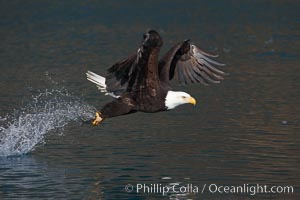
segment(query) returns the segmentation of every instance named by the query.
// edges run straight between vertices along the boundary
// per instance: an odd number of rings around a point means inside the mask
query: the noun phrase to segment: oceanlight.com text
[[[217,194],[244,194],[253,196],[257,194],[294,194],[294,187],[290,185],[281,186],[277,185],[255,184],[230,185],[221,185],[212,183],[210,184],[197,185],[193,184],[183,184],[177,183],[165,184],[155,183],[151,184],[139,183],[133,185],[128,183],[125,187],[125,191],[129,193],[146,194],[159,194],[163,195],[172,194],[188,194],[186,193],[195,194],[202,194],[206,193]]]

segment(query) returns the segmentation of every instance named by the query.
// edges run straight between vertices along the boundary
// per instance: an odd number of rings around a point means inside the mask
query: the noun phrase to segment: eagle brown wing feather
[[[159,62],[159,73],[161,81],[168,82],[174,79],[174,76],[181,84],[194,83],[201,83],[205,85],[209,85],[209,83],[218,83],[223,80],[226,73],[216,68],[216,66],[224,66],[225,64],[216,61],[211,58],[219,57],[217,55],[209,54],[194,45],[189,43],[189,39],[185,41],[177,44],[168,51],[165,55]]]

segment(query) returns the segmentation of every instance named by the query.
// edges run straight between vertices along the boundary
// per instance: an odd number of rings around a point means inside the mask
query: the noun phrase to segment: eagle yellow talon
[[[104,118],[101,117],[101,113],[97,111],[95,114],[95,117],[92,122],[92,125],[97,126],[98,125],[102,122]]]

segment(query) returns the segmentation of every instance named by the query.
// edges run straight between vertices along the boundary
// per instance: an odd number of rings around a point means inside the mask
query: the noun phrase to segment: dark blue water
[[[139,2],[126,0],[105,2],[97,1],[0,1],[0,8],[0,92],[0,199],[282,199],[299,199],[300,181],[299,115],[300,109],[299,96],[300,3],[296,1],[185,1],[163,1]],[[189,38],[197,45],[209,52],[220,54],[218,60],[228,64],[221,69],[231,74],[220,84],[207,87],[200,85],[179,86],[175,84],[174,89],[188,92],[196,98],[198,103],[196,107],[185,105],[173,111],[153,114],[139,113],[106,120],[99,128],[83,122],[93,117],[94,111],[112,99],[99,93],[94,85],[86,80],[85,73],[88,69],[105,76],[106,69],[116,62],[136,51],[142,39],[142,35],[149,27],[159,31],[164,39],[163,53],[177,42]],[[293,186],[293,194],[254,194],[212,193],[207,187],[212,184],[234,186],[244,185]],[[135,187],[139,184],[159,184],[166,186],[192,184],[199,187],[198,193],[191,192],[160,194],[138,192],[126,192],[125,187],[129,183]]]

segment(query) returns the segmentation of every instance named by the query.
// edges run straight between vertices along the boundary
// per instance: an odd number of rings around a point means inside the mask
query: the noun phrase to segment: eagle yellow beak
[[[192,97],[191,96],[188,100],[188,103],[195,105],[196,105],[196,100]]]

